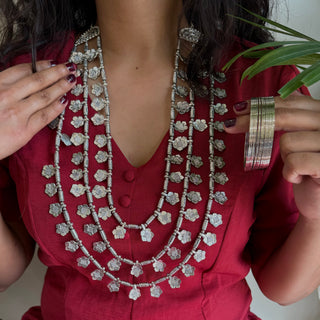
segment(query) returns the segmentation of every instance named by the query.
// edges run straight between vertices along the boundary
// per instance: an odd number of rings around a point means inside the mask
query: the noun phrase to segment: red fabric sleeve
[[[298,211],[295,204],[292,185],[283,178],[282,173],[283,163],[280,154],[279,140],[283,132],[276,132],[271,163],[264,176],[264,183],[259,193],[256,198],[254,207],[256,219],[252,227],[250,240],[248,244],[252,264],[255,274],[259,273],[260,268],[264,265],[272,253],[282,245],[295,225],[299,215]],[[279,89],[300,72],[293,66],[289,66],[282,69],[281,80],[279,84]],[[299,91],[305,95],[310,95],[306,87],[302,87]]]
[[[3,217],[6,222],[15,222],[21,219],[20,211],[18,206],[18,202],[16,192],[16,188],[14,183],[10,176],[8,167],[9,165],[9,159],[4,160],[0,161],[0,211]]]

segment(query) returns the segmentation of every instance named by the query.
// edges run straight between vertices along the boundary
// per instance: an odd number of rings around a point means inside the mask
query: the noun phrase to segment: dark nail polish
[[[76,65],[75,64],[70,62],[71,63],[67,63],[66,66],[69,71],[72,72],[76,71]]]
[[[51,67],[53,67],[57,65],[59,63],[55,60],[51,60],[50,63]]]
[[[228,128],[234,127],[236,123],[236,119],[234,117],[233,119],[229,119],[225,121],[224,122],[225,127]]]
[[[61,104],[65,104],[69,101],[68,100],[64,95],[63,97],[61,97],[60,102]]]
[[[66,78],[69,83],[73,83],[77,80],[76,79],[75,75],[71,74],[66,77],[68,78]]]
[[[246,110],[248,107],[248,103],[247,101],[244,101],[237,103],[234,105],[234,109],[239,112],[242,111]]]

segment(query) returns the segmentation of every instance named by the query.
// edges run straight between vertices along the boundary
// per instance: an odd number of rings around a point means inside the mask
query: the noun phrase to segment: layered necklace
[[[111,292],[118,292],[122,286],[130,287],[129,298],[135,300],[141,296],[141,288],[149,288],[152,297],[159,298],[162,293],[161,283],[167,281],[171,288],[179,288],[181,283],[178,273],[180,271],[187,277],[193,276],[195,272],[194,262],[199,263],[206,258],[206,252],[198,247],[203,242],[207,248],[217,243],[216,234],[207,231],[208,225],[218,228],[223,223],[221,214],[210,212],[214,201],[222,205],[227,201],[226,193],[215,190],[215,184],[225,184],[228,180],[226,173],[216,170],[224,168],[223,158],[215,155],[215,150],[222,152],[225,148],[224,141],[215,138],[215,130],[223,131],[223,124],[215,119],[215,114],[224,115],[228,110],[224,104],[215,104],[215,96],[221,98],[225,97],[225,92],[215,87],[215,81],[223,81],[223,74],[215,75],[202,72],[201,77],[209,76],[211,88],[201,87],[197,89],[197,95],[204,95],[206,90],[210,95],[209,122],[204,119],[195,119],[195,91],[177,83],[179,79],[186,81],[186,75],[179,67],[179,62],[183,59],[180,50],[182,41],[187,41],[193,46],[197,44],[201,34],[192,27],[180,29],[175,57],[171,97],[171,109],[170,124],[162,192],[153,212],[143,224],[128,223],[120,216],[113,199],[113,170],[116,169],[113,160],[112,139],[110,125],[110,103],[107,78],[104,66],[99,27],[90,27],[76,42],[70,58],[71,62],[84,66],[81,75],[83,83],[75,86],[71,93],[76,97],[70,102],[69,110],[75,114],[71,122],[75,129],[83,128],[83,133],[75,132],[70,135],[63,133],[66,110],[61,114],[57,123],[55,145],[54,164],[43,166],[42,175],[48,179],[55,177],[55,183],[46,183],[45,192],[50,198],[57,194],[59,202],[50,204],[49,213],[55,217],[62,215],[65,221],[56,225],[56,233],[61,236],[71,235],[72,240],[65,242],[65,249],[72,253],[81,250],[84,255],[77,259],[78,268],[86,268],[92,263],[96,268],[91,274],[92,279],[98,281],[109,278],[108,287]],[[164,203],[174,206],[179,206],[179,215],[176,219],[174,231],[162,248],[146,261],[134,261],[119,254],[112,245],[112,241],[125,241],[127,231],[139,232],[141,241],[151,243],[155,235],[151,228],[153,224],[169,225],[174,220],[170,212],[163,210]],[[203,158],[193,155],[193,140],[195,132],[201,133],[209,129],[209,157],[210,167],[207,205],[204,213],[199,213],[197,209],[187,208],[189,204],[196,204],[203,200],[199,191],[189,190],[203,183],[200,175],[192,172],[203,165]],[[77,168],[72,170],[70,176],[74,183],[70,190],[64,190],[61,180],[60,159],[60,149],[62,144],[66,146],[76,146],[82,151],[74,153],[71,160]],[[103,168],[96,171],[94,175],[96,185],[92,187],[89,182],[89,130],[91,125],[104,127],[105,133],[94,136],[94,143],[99,149],[94,158]],[[125,279],[121,279],[115,275],[125,265],[129,265],[130,274],[138,279],[143,273],[146,266],[151,265],[155,273],[153,281],[132,283]],[[76,199],[86,194],[87,204],[78,204],[76,212],[69,212],[67,203],[65,203],[65,192],[70,192]],[[200,232],[194,237],[184,226],[184,221],[194,222],[201,217],[203,221]],[[91,248],[85,246],[80,238],[81,231],[90,236],[99,234],[101,239],[93,243]],[[100,222],[106,222],[113,218],[117,225],[112,231],[112,239],[108,238]],[[112,257],[104,267],[94,256],[108,250]],[[72,220],[75,214],[86,220],[82,230],[75,230]],[[166,270],[166,265],[162,258],[166,255],[177,262],[173,270]],[[183,190],[181,194],[170,191],[170,183],[183,183]],[[188,253],[182,257],[182,251],[175,246],[177,242],[191,247]],[[189,122],[176,120],[176,113],[189,115]],[[106,199],[107,206],[96,208],[95,199]],[[174,165],[182,165],[185,160],[184,174],[173,170]],[[98,49],[90,49],[88,41],[96,39]],[[97,60],[100,66],[89,68],[89,63]],[[93,108],[95,114],[89,119],[89,108]],[[179,154],[186,149],[188,154],[185,159]],[[89,91],[94,97],[89,106]],[[92,86],[87,85],[90,79],[96,82]],[[177,97],[185,99],[189,97],[189,101],[178,101]],[[81,46],[85,47],[83,51],[79,50]]]

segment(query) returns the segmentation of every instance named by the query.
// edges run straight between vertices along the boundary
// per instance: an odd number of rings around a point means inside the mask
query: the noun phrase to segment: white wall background
[[[20,319],[22,314],[31,306],[39,304],[40,300],[41,285],[43,281],[45,269],[39,262],[36,257],[21,279],[4,293],[0,293],[0,320],[16,320]],[[263,297],[256,285],[251,275],[248,278],[249,283],[253,290],[253,299],[252,310],[264,320],[320,320],[320,304],[317,293],[315,292],[307,298],[291,306],[285,307],[279,306]],[[320,11],[320,0],[286,0],[276,1],[276,10],[273,17],[282,23],[294,28],[297,28],[303,32],[320,40],[320,21],[319,17]],[[310,88],[314,97],[320,98],[320,85]]]

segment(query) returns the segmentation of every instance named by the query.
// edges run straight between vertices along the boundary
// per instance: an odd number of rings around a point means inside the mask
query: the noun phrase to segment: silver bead
[[[90,69],[89,68],[88,77],[91,79],[96,80],[100,75],[100,69],[98,67],[94,67]]]
[[[92,236],[98,232],[98,227],[96,225],[92,224],[85,224],[84,227],[84,232],[89,235]]]
[[[103,89],[104,90],[102,85],[98,83],[96,83],[92,85],[92,94],[93,94],[98,97],[103,93]]]
[[[170,181],[176,183],[180,183],[183,179],[184,178],[182,174],[180,173],[182,172],[172,172],[169,177]]]
[[[209,246],[210,246],[214,245],[217,241],[216,239],[216,235],[212,233],[209,232],[203,235],[203,239],[204,243],[205,243]]]
[[[85,204],[86,205],[78,205],[77,212],[77,213],[80,217],[84,218],[88,217],[91,213],[89,206]]]
[[[195,174],[193,172],[190,176],[189,181],[190,179],[190,182],[196,185],[200,185],[202,182],[201,176],[199,174]]]
[[[60,203],[52,203],[54,204],[50,204],[50,206],[49,213],[55,217],[58,217],[62,212],[62,207]]]
[[[117,226],[112,232],[114,236],[115,239],[124,239],[126,233],[126,229],[121,226]]]
[[[160,287],[155,285],[153,285],[150,289],[150,294],[152,297],[159,298],[163,292],[162,291]]]
[[[172,277],[170,277],[168,281],[171,288],[175,289],[176,288],[180,288],[181,283],[181,279],[177,278],[179,277],[174,276]]]
[[[57,224],[56,227],[56,233],[62,236],[64,236],[68,234],[70,230],[69,231],[69,226],[65,223],[60,223],[62,224]]]
[[[214,198],[216,202],[222,205],[229,199],[226,196],[225,192],[217,192],[214,194]]]
[[[173,142],[173,146],[176,150],[181,151],[187,147],[188,143],[188,139],[186,137],[182,137],[180,136],[176,138]]]
[[[195,267],[192,266],[188,264],[184,265],[183,264],[182,271],[186,277],[194,276]]]
[[[138,277],[143,274],[142,266],[138,263],[137,263],[132,266],[130,274],[136,276],[134,277]]]
[[[170,213],[165,211],[161,211],[158,215],[158,219],[162,225],[167,225],[165,224],[171,223],[171,215]]]
[[[90,263],[90,259],[88,257],[82,256],[84,257],[79,257],[77,260],[77,264],[79,267],[86,268],[88,267]]]
[[[97,269],[91,273],[91,276],[93,280],[97,281],[101,281],[103,279],[104,275],[103,271],[99,269]]]
[[[73,241],[69,241],[65,243],[65,249],[66,251],[75,252],[79,249],[79,246],[77,242],[72,240]]]
[[[144,229],[140,232],[141,238],[142,241],[147,242],[151,242],[154,236],[154,234],[151,230],[150,228],[145,228],[147,229]]]
[[[92,191],[92,195],[96,198],[99,199],[103,198],[107,195],[107,191],[105,187],[103,186],[98,185],[94,186],[94,187]]]
[[[209,216],[210,223],[215,227],[217,227],[223,224],[222,217],[222,215],[215,213],[211,214]]]
[[[102,111],[100,110],[104,109],[105,105],[106,105],[106,101],[104,99],[100,98],[94,98],[91,103],[91,107],[96,111]]]
[[[104,124],[105,120],[105,119],[104,115],[97,113],[91,118],[91,120],[95,126],[101,125]]]
[[[83,173],[82,169],[73,169],[71,174],[70,175],[70,179],[71,177],[74,181],[78,181],[82,179],[83,177]]]
[[[139,289],[135,287],[132,289],[131,290],[129,294],[129,298],[133,300],[137,300],[140,296],[141,298],[141,293]]]
[[[164,272],[164,270],[166,266],[166,265],[162,260],[158,260],[153,262],[153,267],[155,272]]]
[[[202,199],[200,193],[201,192],[199,192],[192,191],[187,194],[187,196],[188,200],[193,203],[196,204],[203,200]]]
[[[98,213],[98,217],[105,221],[112,216],[110,209],[107,207],[101,207],[100,209],[99,207]]]
[[[104,151],[98,151],[98,152],[95,157],[96,161],[99,163],[103,163],[107,161],[108,159],[108,153]]]
[[[75,128],[79,128],[83,126],[84,124],[84,120],[82,116],[75,116],[71,122],[71,123]]]
[[[82,109],[83,105],[81,101],[79,100],[73,100],[70,102],[69,109],[75,113],[80,111]]]
[[[188,128],[188,127],[185,121],[177,121],[174,126],[177,131],[182,133],[183,132],[187,130]]]
[[[174,247],[173,247],[169,248],[169,249],[167,253],[169,257],[173,260],[176,260],[181,258],[181,250]]]
[[[185,244],[191,241],[191,232],[184,230],[183,230],[179,232],[178,239],[184,244]]]
[[[101,241],[97,242],[94,242],[93,245],[93,250],[99,253],[101,253],[105,251],[107,247],[105,243]]]
[[[75,197],[79,197],[85,193],[86,188],[81,184],[73,184],[71,188],[70,193],[74,195]]]
[[[83,162],[84,158],[82,153],[80,152],[78,153],[74,153],[71,161],[76,165],[80,165]]]
[[[184,102],[178,102],[175,106],[176,111],[181,114],[184,114],[190,111],[191,105],[186,101],[182,101]]]
[[[72,62],[76,64],[82,64],[83,60],[84,60],[84,56],[83,53],[79,52],[76,52],[76,51],[72,53],[70,58],[71,62]]]
[[[195,221],[199,218],[199,215],[197,209],[187,209],[185,213],[185,218],[190,221],[194,222]]]
[[[107,286],[111,293],[112,292],[119,292],[120,288],[120,286],[119,282],[115,281],[111,281],[108,285],[109,286]]]
[[[119,271],[121,266],[121,261],[118,259],[114,258],[107,263],[109,264],[107,264],[110,271]]]
[[[191,164],[196,168],[201,168],[199,167],[203,166],[203,162],[201,157],[199,156],[192,156],[191,159]]]
[[[46,184],[45,191],[45,192],[49,197],[53,197],[57,192],[58,191],[57,187],[55,183],[49,183],[51,184]]]
[[[193,256],[194,258],[198,263],[204,260],[205,260],[206,256],[206,252],[202,250],[197,250],[194,254]]]
[[[203,120],[198,119],[197,120],[193,122],[193,127],[197,130],[201,132],[205,131],[207,129],[208,125],[206,124],[206,120],[202,119]]]
[[[75,146],[79,146],[85,142],[85,136],[83,134],[79,133],[73,133],[70,139],[70,140]]]
[[[78,96],[82,94],[83,92],[84,87],[80,84],[78,84],[71,90],[71,94],[76,95],[74,96]]]
[[[43,176],[48,179],[55,175],[55,169],[53,165],[45,165],[42,170],[42,176]]]
[[[186,41],[190,42],[194,44],[196,44],[199,42],[201,35],[201,34],[199,31],[192,27],[185,27],[187,28],[182,28],[179,32],[179,38]]]
[[[179,199],[179,194],[177,193],[169,192],[166,196],[166,201],[172,205],[173,205],[177,204],[180,200]]]
[[[223,115],[228,112],[228,110],[226,106],[226,104],[217,103],[214,107],[216,113],[220,115]]]

